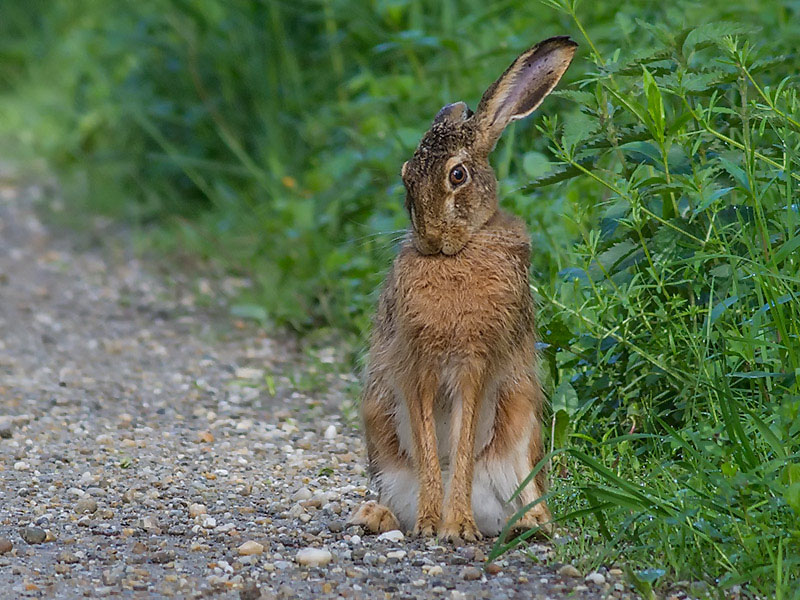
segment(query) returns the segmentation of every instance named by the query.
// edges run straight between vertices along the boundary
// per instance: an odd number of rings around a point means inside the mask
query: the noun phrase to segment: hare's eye
[[[449,178],[450,183],[454,186],[460,185],[466,181],[467,177],[467,172],[465,167],[461,164],[454,166],[450,171]]]

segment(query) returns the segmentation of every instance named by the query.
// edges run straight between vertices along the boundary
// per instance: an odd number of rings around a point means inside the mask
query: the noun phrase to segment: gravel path
[[[508,555],[486,571],[482,568],[490,543],[457,548],[400,536],[377,539],[345,524],[347,516],[368,494],[361,437],[339,413],[343,398],[352,397],[353,378],[320,368],[332,361],[325,352],[314,360],[298,354],[293,343],[230,319],[203,296],[210,284],[174,274],[162,279],[125,254],[124,235],[105,233],[115,241],[90,248],[85,236],[55,233],[43,225],[33,209],[45,192],[0,176],[0,597],[254,598],[588,598],[629,596],[617,572],[602,571],[587,579],[548,563],[548,545],[529,548],[545,562],[538,564],[520,552]]]

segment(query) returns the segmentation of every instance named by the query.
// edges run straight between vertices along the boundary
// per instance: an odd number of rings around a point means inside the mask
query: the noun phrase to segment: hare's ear
[[[467,119],[472,116],[472,112],[464,102],[458,102],[444,106],[440,111],[439,111],[434,119],[433,124],[445,123],[451,125],[457,125],[464,122]]]
[[[565,36],[550,38],[541,42],[520,55],[502,75],[485,92],[475,113],[477,125],[478,142],[487,152],[491,151],[505,128],[510,122],[527,116],[534,111],[554,88],[570,64],[578,44]]]

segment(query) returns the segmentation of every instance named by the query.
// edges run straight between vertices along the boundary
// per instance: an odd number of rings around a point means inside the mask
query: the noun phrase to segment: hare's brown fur
[[[498,209],[495,177],[487,157],[507,122],[530,113],[553,87],[570,62],[575,45],[565,38],[552,38],[524,53],[487,91],[474,115],[461,103],[443,108],[403,171],[412,228],[388,276],[378,305],[362,404],[370,472],[380,495],[380,504],[368,503],[351,520],[377,531],[400,524],[421,534],[473,540],[484,534],[497,534],[510,514],[541,496],[547,483],[541,471],[512,504],[506,502],[543,455],[540,427],[543,397],[535,372],[534,306],[528,284],[530,254],[529,237],[522,222]],[[545,503],[539,503],[523,518],[523,526],[542,524],[550,518]]]

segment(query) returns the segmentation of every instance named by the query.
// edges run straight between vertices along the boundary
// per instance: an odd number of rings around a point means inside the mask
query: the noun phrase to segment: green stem
[[[712,128],[706,121],[706,120],[696,113],[684,97],[684,102],[695,121],[698,122],[705,131],[720,140],[740,150],[746,150],[744,145],[721,133]],[[794,179],[800,181],[800,174],[786,171],[784,166],[772,159],[754,150],[753,155],[760,160],[776,168],[785,172]]]

